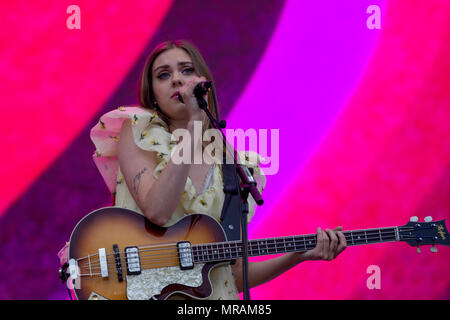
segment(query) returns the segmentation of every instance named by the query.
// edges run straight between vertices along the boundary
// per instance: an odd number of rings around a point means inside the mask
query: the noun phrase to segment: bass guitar
[[[79,221],[71,235],[68,248],[68,263],[62,272],[69,275],[76,298],[81,300],[94,299],[163,299],[175,298],[181,295],[185,298],[206,299],[213,293],[209,277],[210,271],[215,267],[242,257],[243,246],[241,241],[227,241],[223,227],[211,217],[203,214],[188,215],[170,227],[161,227],[153,224],[141,214],[131,210],[117,207],[106,207],[91,212]],[[402,226],[347,231],[343,232],[348,246],[362,245],[386,242],[403,241],[414,247],[431,244],[431,251],[436,252],[436,245],[450,245],[450,239],[444,220],[433,221],[428,216],[423,223],[414,216],[406,225]],[[316,245],[316,234],[249,240],[248,245],[248,256],[270,255],[291,252],[302,252],[313,249]]]

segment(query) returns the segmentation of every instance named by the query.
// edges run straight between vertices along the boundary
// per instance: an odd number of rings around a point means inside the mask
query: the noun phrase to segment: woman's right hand
[[[201,121],[204,119],[205,115],[204,111],[200,109],[198,105],[197,100],[194,94],[194,90],[197,84],[208,80],[203,76],[199,77],[195,76],[195,77],[191,79],[183,86],[178,90],[181,96],[188,111],[190,121]],[[207,98],[208,94],[207,92],[203,97],[208,105]]]

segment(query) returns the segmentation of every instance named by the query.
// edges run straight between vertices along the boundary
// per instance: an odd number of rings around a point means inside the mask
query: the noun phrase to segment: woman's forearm
[[[249,262],[248,267],[248,276],[249,288],[254,287],[269,281],[275,278],[303,261],[298,255],[288,253],[281,256],[263,261],[255,262]],[[235,265],[232,266],[233,272],[236,282],[237,287],[239,292],[243,291],[242,259],[238,259]]]
[[[145,200],[146,216],[152,221],[160,225],[164,225],[170,219],[178,204],[185,188],[186,181],[193,162],[194,152],[198,152],[198,148],[201,147],[201,141],[194,141],[194,136],[193,132],[194,128],[193,123],[189,122],[186,129],[190,136],[185,138],[190,138],[191,157],[187,163],[184,162],[179,164],[173,162],[172,157],[157,179],[152,185],[148,192]],[[183,143],[179,143],[175,148],[181,148]],[[178,150],[174,150],[177,154]]]

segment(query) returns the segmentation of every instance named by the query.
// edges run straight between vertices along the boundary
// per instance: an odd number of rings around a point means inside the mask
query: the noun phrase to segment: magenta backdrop
[[[120,105],[136,103],[137,81],[145,58],[156,43],[170,39],[189,39],[200,48],[214,75],[222,115],[227,121],[227,128],[279,129],[279,142],[274,142],[279,152],[279,172],[267,176],[267,186],[263,194],[265,205],[258,208],[249,229],[251,238],[313,233],[318,226],[325,228],[341,225],[346,229],[404,225],[413,216],[443,219],[450,215],[450,198],[450,3],[444,0],[416,1],[397,0],[323,1],[277,0],[252,2],[232,1],[213,2],[159,1],[96,1],[20,3],[1,3],[0,56],[3,136],[1,140],[0,257],[0,299],[66,299],[65,289],[56,276],[58,266],[56,254],[79,219],[90,211],[109,204],[109,195],[91,160],[93,149],[88,134],[99,115]],[[439,246],[437,255],[424,248],[421,255],[403,242],[347,248],[338,259],[331,262],[305,262],[267,283],[251,290],[252,299],[450,299],[449,248]],[[66,9],[73,4],[80,6],[81,30],[68,30]],[[366,24],[369,5],[377,5],[381,11],[381,29],[370,30]],[[372,265],[380,266],[381,289],[367,288],[367,268]]]

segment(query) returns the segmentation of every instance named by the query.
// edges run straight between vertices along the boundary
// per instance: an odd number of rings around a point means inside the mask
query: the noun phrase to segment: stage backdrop
[[[257,209],[249,228],[250,238],[315,233],[316,227],[354,229],[403,225],[413,216],[441,219],[450,217],[450,3],[446,0],[391,0],[325,1],[281,0],[247,1],[110,1],[80,1],[1,2],[0,31],[1,106],[0,229],[0,299],[67,299],[66,289],[58,278],[57,252],[64,244],[78,220],[91,211],[110,204],[111,197],[92,160],[94,149],[88,133],[102,114],[119,106],[137,104],[137,84],[145,59],[156,44],[166,40],[187,39],[198,47],[213,72],[222,118],[226,119],[228,128],[279,130],[279,141],[272,139],[272,171],[267,164],[267,185],[263,193],[265,204]],[[349,247],[334,262],[310,261],[301,264],[272,281],[251,290],[252,299],[450,299],[449,247],[440,247],[432,254],[426,246],[418,256],[416,249],[402,242]]]

